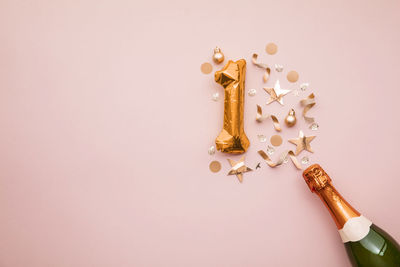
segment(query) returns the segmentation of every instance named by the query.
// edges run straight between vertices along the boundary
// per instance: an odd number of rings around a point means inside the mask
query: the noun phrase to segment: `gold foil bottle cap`
[[[327,185],[331,183],[331,179],[330,178],[320,165],[316,164],[314,164],[309,167],[303,172],[303,177],[312,192],[318,191],[322,189]]]
[[[360,213],[351,206],[339,193],[336,189],[332,186],[330,177],[326,173],[318,164],[312,165],[303,172],[303,176],[305,180],[311,191],[317,194],[323,202],[333,218],[335,222],[338,229],[342,229],[346,223],[348,221],[352,218],[360,216]]]

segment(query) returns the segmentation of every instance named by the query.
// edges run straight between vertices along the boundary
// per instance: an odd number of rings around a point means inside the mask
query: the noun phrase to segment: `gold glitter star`
[[[237,162],[236,162],[230,159],[228,159],[228,161],[232,167],[232,168],[228,174],[229,175],[236,175],[239,181],[242,182],[243,180],[243,173],[251,171],[253,171],[252,169],[244,165],[244,156]]]
[[[263,88],[270,96],[269,101],[268,99],[267,104],[269,104],[275,101],[279,102],[282,105],[284,105],[283,100],[283,96],[289,93],[292,90],[281,89],[280,84],[278,79],[275,84],[274,88]]]
[[[297,155],[302,151],[305,149],[306,150],[310,152],[313,152],[312,147],[311,149],[310,142],[316,137],[314,136],[310,136],[306,137],[302,131],[299,132],[299,137],[297,138],[287,140],[289,141],[289,142],[294,144],[297,146],[296,151],[296,155]]]

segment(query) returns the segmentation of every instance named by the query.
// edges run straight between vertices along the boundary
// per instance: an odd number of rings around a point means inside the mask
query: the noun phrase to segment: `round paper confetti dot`
[[[290,71],[287,75],[287,80],[290,82],[294,83],[298,81],[299,75],[296,71]]]
[[[221,163],[218,161],[212,161],[209,166],[210,170],[215,173],[220,171],[221,169]]]
[[[202,73],[207,74],[208,74],[212,72],[212,65],[210,63],[206,62],[207,63],[204,63],[201,65],[201,69]]]
[[[274,43],[268,43],[266,47],[266,52],[271,55],[273,55],[277,53],[278,48],[276,44]]]
[[[283,141],[281,136],[279,135],[273,135],[270,139],[271,144],[274,146],[279,146],[282,144],[282,140]]]

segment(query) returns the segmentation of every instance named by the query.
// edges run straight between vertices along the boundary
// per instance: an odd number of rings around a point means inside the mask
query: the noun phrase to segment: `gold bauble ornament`
[[[285,119],[285,124],[289,127],[291,127],[295,125],[297,120],[296,118],[294,109],[291,109]]]
[[[219,64],[223,62],[224,60],[224,54],[222,53],[220,48],[218,47],[217,47],[214,49],[213,60],[216,64]]]

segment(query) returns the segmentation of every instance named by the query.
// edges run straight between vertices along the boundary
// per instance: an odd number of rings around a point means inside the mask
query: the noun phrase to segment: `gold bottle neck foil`
[[[342,229],[345,223],[351,218],[360,216],[360,213],[351,206],[339,193],[333,186],[331,183],[331,179],[323,169],[318,164],[314,164],[308,168],[303,172],[303,177],[312,192],[316,193],[320,198],[327,208],[335,222],[338,229]]]

